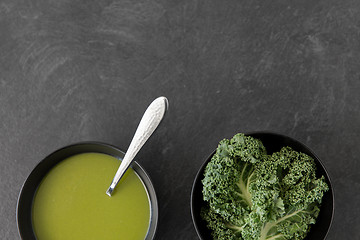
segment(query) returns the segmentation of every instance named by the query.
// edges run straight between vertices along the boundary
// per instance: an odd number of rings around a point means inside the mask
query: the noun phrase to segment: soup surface
[[[150,210],[149,199],[145,187],[133,169],[129,168],[115,189],[111,198],[105,193],[109,186],[121,162],[116,158],[102,153],[84,153],[66,159],[58,164],[45,176],[38,189],[34,199],[32,217],[34,231],[38,240],[77,239],[110,239],[143,240],[148,232],[150,217]]]

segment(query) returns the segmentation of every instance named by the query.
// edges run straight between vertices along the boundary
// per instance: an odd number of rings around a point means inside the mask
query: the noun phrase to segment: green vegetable
[[[320,206],[323,195],[328,189],[324,176],[317,178],[315,173],[316,167],[314,160],[306,154],[297,152],[289,147],[284,147],[278,152],[268,155],[261,141],[252,137],[239,133],[234,136],[231,140],[225,139],[220,142],[215,154],[205,168],[203,183],[203,197],[208,206],[202,208],[201,213],[202,218],[208,222],[208,228],[212,230],[213,239],[222,240],[300,240],[304,238],[310,229],[310,224],[314,224],[320,210]]]

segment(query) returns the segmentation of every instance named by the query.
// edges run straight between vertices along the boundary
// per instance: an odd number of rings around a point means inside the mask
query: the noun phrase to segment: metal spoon
[[[168,107],[168,101],[166,97],[158,97],[149,105],[142,118],[135,133],[127,151],[114,177],[110,186],[106,192],[107,195],[111,196],[114,189],[130,165],[136,155],[158,126],[163,118]]]

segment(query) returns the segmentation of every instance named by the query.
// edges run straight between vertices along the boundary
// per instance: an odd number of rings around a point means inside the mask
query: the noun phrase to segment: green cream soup
[[[38,240],[101,239],[109,239],[144,240],[148,231],[150,220],[150,205],[147,192],[142,182],[130,167],[124,175],[111,197],[105,193],[120,163],[115,157],[99,153],[84,153],[66,159],[55,166],[46,176],[41,183],[36,193],[33,204],[32,219],[33,227]]]

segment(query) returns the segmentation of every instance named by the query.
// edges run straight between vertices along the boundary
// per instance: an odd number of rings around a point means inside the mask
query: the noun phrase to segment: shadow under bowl
[[[25,181],[19,195],[17,205],[17,219],[18,229],[21,239],[26,240],[37,240],[32,225],[32,210],[33,200],[37,189],[42,180],[48,172],[60,162],[72,156],[84,153],[101,153],[109,155],[121,160],[122,160],[125,154],[120,150],[113,146],[104,143],[94,142],[83,142],[81,143],[73,144],[58,150],[52,153],[44,159],[34,168]],[[150,204],[150,221],[147,235],[145,240],[151,240],[155,238],[158,220],[158,203],[154,187],[149,176],[143,168],[135,161],[133,161],[130,167],[132,168],[141,180],[146,188]],[[104,195],[106,190],[104,189]]]
[[[288,146],[296,151],[304,153],[312,157],[316,163],[317,171],[317,177],[324,176],[329,187],[329,190],[325,193],[323,197],[319,215],[314,225],[311,225],[311,228],[304,240],[321,240],[325,239],[330,229],[332,223],[334,211],[334,195],[329,175],[319,157],[309,148],[304,144],[295,139],[280,134],[269,132],[253,132],[244,134],[261,140],[266,149],[268,154],[279,151],[283,146]],[[191,194],[191,210],[192,220],[199,239],[206,240],[212,239],[211,232],[207,227],[207,223],[200,216],[201,207],[207,205],[203,199],[202,190],[203,187],[201,181],[204,177],[204,170],[207,164],[215,153],[216,149],[206,160],[201,167],[198,172],[193,183]]]

